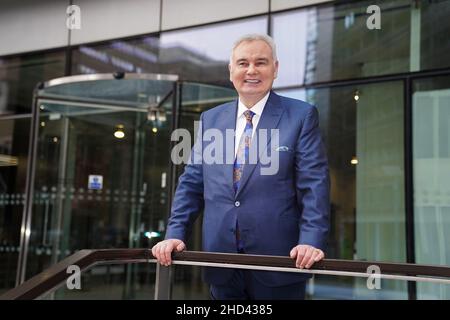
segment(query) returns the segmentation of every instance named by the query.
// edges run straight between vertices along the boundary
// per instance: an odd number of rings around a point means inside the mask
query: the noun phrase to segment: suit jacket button
[[[240,202],[238,201],[235,202],[235,207],[239,207],[240,206]]]

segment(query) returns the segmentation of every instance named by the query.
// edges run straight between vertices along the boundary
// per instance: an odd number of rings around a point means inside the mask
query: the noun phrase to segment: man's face
[[[229,65],[230,79],[241,98],[254,100],[257,99],[255,103],[265,95],[272,87],[273,82],[277,75],[278,67],[278,61],[274,62],[271,47],[265,41],[259,40],[253,40],[251,41],[244,41],[237,46],[233,52],[231,62]]]

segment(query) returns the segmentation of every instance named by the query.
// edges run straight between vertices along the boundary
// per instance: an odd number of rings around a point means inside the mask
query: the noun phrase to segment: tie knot
[[[255,114],[255,113],[249,110],[245,110],[247,111],[244,111],[244,115],[246,119],[247,122],[250,123],[252,122],[252,119]]]

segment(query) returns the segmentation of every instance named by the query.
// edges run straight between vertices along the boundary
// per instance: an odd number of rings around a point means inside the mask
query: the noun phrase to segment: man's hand
[[[171,253],[175,250],[175,251],[179,252],[183,251],[186,247],[183,241],[178,239],[168,239],[157,243],[152,249],[153,256],[157,259],[159,263],[166,266],[170,265],[172,261],[171,257]]]
[[[298,245],[292,249],[290,253],[290,258],[296,259],[296,267],[302,269],[304,268],[309,269],[315,262],[319,261],[325,257],[323,251],[312,246],[308,245]]]

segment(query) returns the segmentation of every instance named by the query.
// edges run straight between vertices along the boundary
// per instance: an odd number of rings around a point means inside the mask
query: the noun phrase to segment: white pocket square
[[[275,149],[277,151],[289,151],[290,149],[286,146],[280,146]]]

